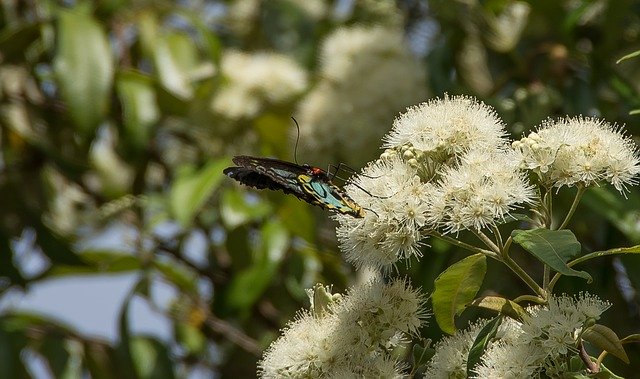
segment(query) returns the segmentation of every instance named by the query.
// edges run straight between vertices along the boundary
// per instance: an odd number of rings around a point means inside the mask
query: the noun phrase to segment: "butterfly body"
[[[237,166],[224,169],[225,174],[243,184],[260,189],[280,190],[287,194],[292,194],[302,200],[314,205],[343,214],[347,214],[357,218],[364,217],[364,210],[347,195],[343,190],[332,183],[326,171],[309,165],[300,165],[276,159],[246,156],[234,156],[233,161]]]

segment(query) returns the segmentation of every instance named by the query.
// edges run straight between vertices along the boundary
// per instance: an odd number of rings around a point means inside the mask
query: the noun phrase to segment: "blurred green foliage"
[[[304,290],[319,282],[335,285],[338,292],[354,280],[353,268],[341,261],[327,214],[283,194],[247,190],[221,175],[233,154],[270,155],[293,161],[292,122],[304,92],[276,104],[264,93],[260,111],[250,116],[228,117],[211,107],[212,100],[230,81],[220,70],[221,59],[230,51],[255,52],[274,51],[295,60],[309,74],[307,92],[323,79],[317,69],[322,40],[340,27],[355,25],[382,25],[403,30],[426,75],[425,91],[439,96],[445,92],[471,94],[494,106],[516,136],[552,115],[596,115],[623,125],[635,136],[640,131],[634,109],[640,108],[640,67],[637,58],[615,61],[640,48],[640,2],[632,0],[603,1],[445,1],[391,0],[323,1],[281,0],[195,1],[44,1],[3,1],[0,10],[0,297],[28,290],[36,283],[63,277],[129,273],[139,278],[122,304],[117,343],[111,343],[89,336],[46,316],[5,309],[0,316],[0,378],[32,378],[27,356],[42,358],[53,377],[134,378],[183,378],[196,368],[227,377],[255,377],[256,360],[278,331],[307,302]],[[640,243],[640,192],[634,188],[627,200],[601,187],[588,192],[572,227],[586,252]],[[638,257],[606,258],[581,269],[595,278],[588,290],[615,304],[600,323],[615,326],[619,336],[640,332]],[[436,275],[463,256],[456,248],[431,240],[421,261],[398,269],[426,291],[431,291]],[[129,305],[133,298],[144,299],[174,322],[172,342],[130,332]],[[526,290],[513,276],[489,264],[486,286],[507,297]],[[134,242],[119,235],[121,249],[93,247],[90,242],[116,225],[134,231]],[[179,295],[169,304],[156,304],[149,288],[160,282],[171,285]],[[632,358],[630,367],[612,359],[606,365],[631,378],[640,368],[640,360]],[[194,261],[188,250],[193,236],[205,236],[204,256]],[[45,269],[33,273],[23,268],[24,254],[39,256]],[[561,290],[571,293],[584,289],[584,280],[561,280]],[[16,246],[27,235],[35,235],[34,245],[25,252]],[[520,263],[534,269],[539,263],[523,253]],[[434,323],[423,331],[427,338],[441,335]],[[352,163],[374,159],[354,150]],[[629,357],[640,356],[638,345],[626,345]],[[344,120],[344,129],[358,121],[358,113]],[[392,125],[376,125],[384,131]]]

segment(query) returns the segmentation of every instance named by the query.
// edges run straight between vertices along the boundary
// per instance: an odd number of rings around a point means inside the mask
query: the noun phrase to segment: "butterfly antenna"
[[[294,122],[296,126],[297,130],[297,134],[296,141],[294,149],[294,161],[297,165],[298,164],[297,157],[297,151],[300,134],[300,130],[299,125],[296,119],[292,116],[291,118]]]
[[[327,171],[331,171],[335,168],[335,172],[332,176],[332,178],[336,176],[339,171],[343,171],[351,174],[355,174],[364,177],[371,179],[377,179],[381,177],[382,177],[382,175],[378,176],[372,176],[361,173],[358,173],[357,171],[346,164],[341,162],[337,166],[333,164],[329,164],[329,170]]]

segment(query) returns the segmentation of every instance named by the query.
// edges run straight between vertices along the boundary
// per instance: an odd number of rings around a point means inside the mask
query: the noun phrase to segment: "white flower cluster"
[[[633,141],[622,133],[621,129],[598,119],[577,117],[545,122],[536,131],[513,143],[513,148],[520,153],[522,167],[533,171],[538,175],[543,185],[550,187],[575,186],[592,186],[604,181],[611,183],[621,194],[627,190],[626,186],[638,184],[636,176],[640,173],[640,159]]]
[[[413,289],[404,280],[395,280],[387,285],[377,278],[364,284],[354,287],[344,296],[326,295],[327,287],[316,286],[310,294],[312,301],[317,302],[319,298],[324,300],[323,304],[312,304],[313,312],[304,312],[283,331],[283,335],[270,346],[259,365],[260,377],[265,378],[333,378],[370,377],[401,378],[403,366],[391,355],[392,349],[403,343],[405,335],[415,335],[426,317],[423,306],[425,300],[419,292]],[[325,292],[318,296],[317,291]]]
[[[578,297],[560,296],[550,298],[546,306],[532,306],[525,308],[530,315],[522,323],[511,319],[504,320],[495,338],[483,353],[480,363],[473,368],[474,378],[510,378],[541,377],[555,377],[568,369],[565,365],[570,357],[577,356],[576,341],[584,326],[596,320],[611,305],[595,296],[581,293]],[[426,377],[433,378],[466,378],[467,356],[473,342],[487,321],[483,321],[453,336],[445,338],[436,345],[436,353],[429,364]]]
[[[442,157],[447,158],[453,156],[457,157],[471,150],[491,151],[501,148],[507,144],[505,125],[493,109],[469,96],[451,96],[446,95],[441,99],[436,99],[408,108],[406,113],[402,114],[394,121],[393,128],[385,140],[384,148],[393,148],[409,144],[415,149],[436,159]]]
[[[436,352],[430,361],[424,376],[425,378],[440,379],[462,379],[467,378],[466,371],[467,358],[471,347],[479,332],[486,324],[488,320],[480,320],[479,322],[472,324],[465,330],[458,331],[455,335],[444,338],[435,345]]]
[[[300,131],[301,152],[305,160],[321,165],[338,161],[347,161],[353,164],[365,162],[353,162],[353,151],[359,151],[358,155],[368,159],[376,154],[379,142],[397,113],[411,104],[415,104],[425,98],[425,73],[419,62],[411,53],[403,38],[402,28],[356,26],[338,29],[323,42],[320,54],[319,81],[301,103],[297,117],[302,127]]]
[[[358,267],[369,266],[386,269],[399,260],[419,256],[422,238],[430,232],[455,233],[464,230],[479,231],[503,223],[514,209],[537,202],[537,193],[528,178],[527,169],[537,174],[545,187],[580,186],[590,186],[606,180],[623,193],[628,185],[635,185],[640,171],[640,159],[633,141],[605,122],[588,118],[576,118],[544,123],[537,131],[509,146],[504,125],[493,109],[471,97],[446,95],[441,99],[436,99],[410,108],[395,120],[392,130],[385,138],[385,151],[378,160],[370,164],[346,187],[351,197],[365,209],[366,217],[357,219],[344,216],[336,216],[340,224],[336,233],[348,260]],[[338,60],[334,65],[341,67],[346,65]]]
[[[479,230],[505,221],[505,217],[520,204],[532,203],[535,196],[534,188],[528,184],[524,172],[520,171],[516,155],[509,151],[487,151],[473,150],[462,156],[460,165],[453,167],[445,167],[441,179],[428,199],[428,213],[431,224],[448,232],[457,232],[465,229],[470,230]]]
[[[346,258],[358,267],[369,266],[385,269],[395,264],[398,260],[420,255],[421,240],[428,230],[440,230],[447,233],[456,232],[464,229],[477,230],[503,222],[513,208],[533,201],[535,194],[518,164],[517,156],[508,149],[504,126],[493,110],[484,104],[466,96],[444,97],[412,108],[395,120],[393,129],[385,139],[386,150],[378,160],[368,165],[346,188],[351,197],[366,210],[365,218],[336,216],[340,224],[337,229],[337,235]]]
[[[221,58],[221,72],[226,81],[215,96],[212,103],[212,108],[217,112],[231,119],[254,116],[260,111],[265,103],[280,104],[288,101],[306,89],[307,83],[307,75],[305,70],[293,60],[283,55],[272,53],[261,53],[249,54],[237,51],[228,51]]]
[[[365,218],[357,218],[336,216],[340,223],[336,232],[346,259],[358,267],[366,267],[387,268],[398,260],[420,254],[421,229],[426,227],[427,201],[431,191],[429,187],[421,182],[416,170],[398,157],[376,161],[365,168],[362,174],[353,179],[347,190],[355,201],[368,209]]]

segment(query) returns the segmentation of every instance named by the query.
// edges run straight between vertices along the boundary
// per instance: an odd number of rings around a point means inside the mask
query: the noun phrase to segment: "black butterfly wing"
[[[266,189],[277,190],[282,189],[280,185],[272,180],[269,176],[261,174],[253,170],[242,167],[228,167],[223,171],[226,175],[235,180],[243,184],[259,189]]]
[[[235,156],[232,161],[237,165],[248,169],[252,169],[256,171],[269,176],[274,175],[278,178],[289,179],[295,179],[299,175],[308,173],[309,167],[298,165],[293,163],[272,158],[268,158],[247,156]]]
[[[225,174],[243,184],[260,189],[280,190],[287,194],[292,194],[304,201],[310,202],[310,197],[301,187],[297,179],[298,175],[308,173],[306,168],[292,163],[270,158],[262,158],[246,156],[237,156],[232,159],[237,166],[224,169]]]
[[[361,207],[354,202],[343,190],[333,184],[325,172],[319,169],[314,169],[307,165],[302,166],[292,163],[271,158],[266,158],[246,156],[234,156],[233,161],[238,167],[229,167],[223,171],[226,175],[244,184],[260,189],[280,190],[288,194],[292,194],[305,202],[344,214],[348,214],[354,217],[363,217],[364,213]]]

